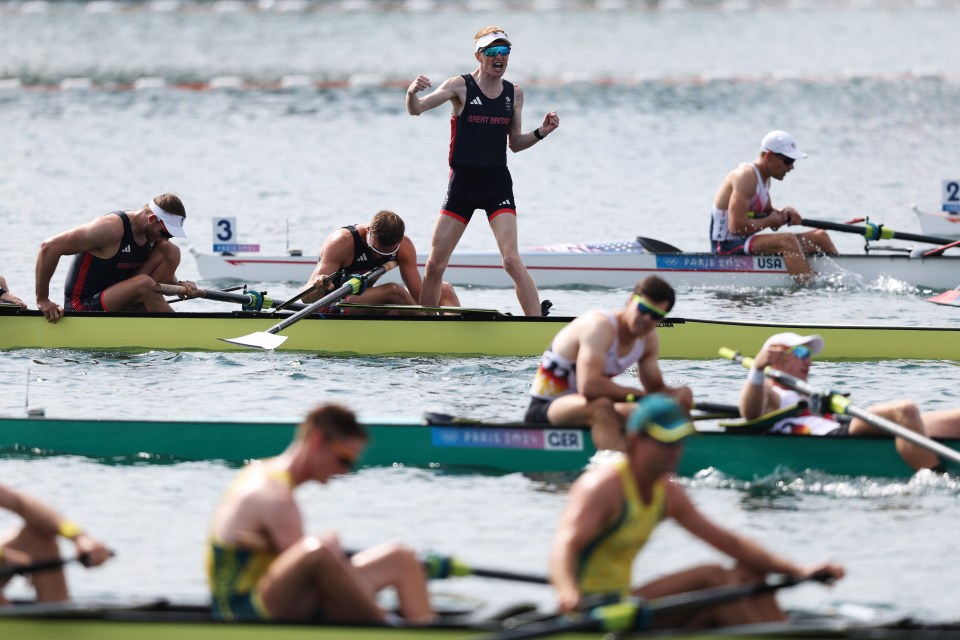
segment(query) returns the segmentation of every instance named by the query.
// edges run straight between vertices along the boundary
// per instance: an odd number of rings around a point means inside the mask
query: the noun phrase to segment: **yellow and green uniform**
[[[627,459],[623,458],[615,463],[623,489],[623,504],[620,510],[584,548],[579,555],[577,566],[577,583],[582,594],[619,592],[625,594],[631,590],[631,578],[633,562],[664,515],[666,507],[666,485],[662,479],[654,485],[651,502],[647,504],[643,502],[637,490]]]
[[[267,571],[278,555],[274,550],[257,550],[226,543],[211,534],[207,552],[207,575],[212,598],[212,611],[216,617],[226,620],[269,620],[269,614],[262,602],[256,587],[259,580]],[[241,473],[228,490],[228,494],[251,474],[264,472],[261,465],[251,465]],[[293,487],[293,481],[288,472],[270,473],[268,477],[274,477],[284,481]]]

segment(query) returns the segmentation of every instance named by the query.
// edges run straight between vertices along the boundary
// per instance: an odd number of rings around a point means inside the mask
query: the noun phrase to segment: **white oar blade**
[[[258,348],[266,350],[272,350],[278,348],[287,340],[287,336],[283,336],[266,332],[256,332],[241,337],[233,338],[220,338],[220,340],[230,343],[253,348]]]

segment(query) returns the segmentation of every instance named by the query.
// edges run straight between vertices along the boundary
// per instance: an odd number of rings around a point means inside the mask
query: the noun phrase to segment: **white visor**
[[[151,211],[164,225],[168,233],[175,237],[186,237],[184,226],[185,218],[181,216],[169,213],[163,209],[152,200],[148,203]]]
[[[504,41],[508,46],[512,46],[505,32],[497,31],[484,35],[476,41],[475,47],[475,51],[479,52],[494,42],[500,40]]]

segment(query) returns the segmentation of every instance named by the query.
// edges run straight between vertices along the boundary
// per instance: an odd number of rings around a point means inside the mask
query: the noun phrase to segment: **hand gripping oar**
[[[953,243],[954,239],[900,232],[867,221],[864,226],[838,223],[812,219],[803,218],[800,224],[804,226],[822,229],[856,234],[864,236],[868,241],[884,239],[898,239],[942,245]]]
[[[259,311],[263,308],[279,308],[278,302],[260,292],[254,291],[249,291],[242,293],[235,293],[226,291],[197,288],[196,297],[225,302],[229,302],[241,304],[244,310],[253,311]],[[181,285],[157,284],[154,290],[164,295],[187,295],[187,289]],[[305,308],[306,304],[287,305],[295,310]]]
[[[88,554],[84,553],[76,556],[64,557],[42,560],[28,564],[0,566],[0,579],[18,575],[24,575],[61,568],[66,565],[73,562],[77,562],[86,566],[89,560]],[[116,555],[111,550],[110,556]]]
[[[818,390],[806,381],[768,366],[763,372],[766,377],[811,398],[809,405],[814,412],[825,406],[834,414],[851,416],[859,419],[894,436],[902,438],[956,464],[960,464],[960,453],[940,443],[912,431],[888,419],[873,414],[852,404],[849,398],[838,392]],[[720,348],[720,356],[738,363],[747,368],[753,366],[753,358],[743,356],[730,348]]]
[[[285,342],[288,336],[279,336],[277,333],[320,309],[331,305],[351,293],[359,294],[365,287],[368,281],[378,278],[391,269],[397,266],[396,261],[390,261],[369,271],[365,274],[352,276],[343,285],[315,302],[308,305],[296,313],[276,324],[265,331],[257,332],[236,338],[219,338],[223,341],[244,346],[266,349],[275,349]]]
[[[654,617],[694,611],[744,598],[770,593],[811,580],[827,583],[833,576],[825,570],[802,578],[786,577],[776,582],[748,583],[710,588],[657,598],[649,601],[639,598],[627,598],[611,604],[604,604],[591,608],[578,617],[564,616],[536,622],[485,636],[477,640],[517,640],[550,636],[575,631],[601,631],[605,633],[613,633],[642,630],[647,628]]]
[[[274,313],[284,309],[290,308],[297,309],[304,307],[306,305],[300,305],[294,304],[304,296],[317,290],[323,288],[325,289],[330,282],[337,274],[335,273],[326,276],[318,283],[310,285],[292,297],[275,307]]]

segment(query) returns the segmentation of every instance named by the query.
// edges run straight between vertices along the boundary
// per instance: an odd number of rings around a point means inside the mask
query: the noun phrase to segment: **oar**
[[[931,257],[939,255],[943,253],[948,249],[956,247],[960,247],[960,240],[956,240],[947,244],[933,248],[923,253],[923,257]]]
[[[334,273],[326,276],[318,283],[310,285],[306,288],[287,300],[275,307],[274,312],[275,313],[287,308],[292,308],[297,309],[298,307],[294,304],[306,295],[320,289],[325,289],[330,282],[338,273]]]
[[[763,372],[766,377],[811,398],[811,405],[816,409],[819,401],[828,403],[831,412],[842,415],[848,415],[859,419],[894,436],[903,438],[914,444],[960,465],[960,453],[940,443],[912,431],[890,420],[873,414],[852,404],[850,399],[838,392],[817,390],[806,381],[768,366]],[[741,364],[748,369],[753,365],[753,358],[743,356],[730,348],[720,348],[720,356]]]
[[[265,331],[257,332],[236,338],[219,338],[223,341],[244,346],[266,349],[275,349],[285,342],[288,336],[278,336],[279,332],[320,309],[331,305],[351,293],[359,293],[365,286],[368,281],[378,278],[391,269],[397,266],[396,261],[390,261],[369,271],[362,275],[354,275],[338,288],[315,302],[308,305],[294,314],[271,327]]]
[[[226,291],[197,288],[196,297],[225,302],[229,302],[241,304],[245,310],[259,311],[263,308],[277,307],[278,303],[271,298],[259,292],[253,291],[248,291],[244,293],[235,293]],[[155,290],[164,295],[188,295],[185,287],[179,285],[163,284],[156,284]],[[296,310],[306,308],[305,304],[289,305]]]
[[[458,559],[433,553],[427,553],[421,560],[430,579],[445,579],[449,577],[462,577],[471,576],[537,584],[549,584],[548,578],[544,576],[533,575],[502,570],[473,567]]]
[[[935,296],[925,298],[926,301],[947,306],[960,306],[960,285],[956,289],[949,290]]]
[[[776,582],[748,583],[711,588],[688,592],[646,601],[641,598],[628,598],[612,604],[601,605],[588,610],[579,618],[563,616],[540,622],[535,622],[485,636],[477,640],[522,640],[578,631],[602,631],[606,633],[614,633],[646,629],[653,617],[694,611],[745,598],[770,593],[811,580],[825,582],[833,578],[829,572],[824,571],[800,578],[786,577]]]
[[[741,414],[738,405],[708,402],[695,402],[693,408],[705,413],[722,414],[725,416],[737,417]]]
[[[18,575],[25,575],[33,573],[61,568],[67,564],[74,562],[78,562],[86,565],[88,558],[87,554],[81,554],[77,556],[56,558],[38,561],[30,564],[25,564],[5,566],[0,567],[0,579]]]
[[[897,239],[943,245],[951,243],[953,239],[902,232],[895,231],[881,225],[866,222],[864,226],[838,223],[827,221],[803,218],[800,224],[804,226],[822,229],[862,235],[868,240]]]

